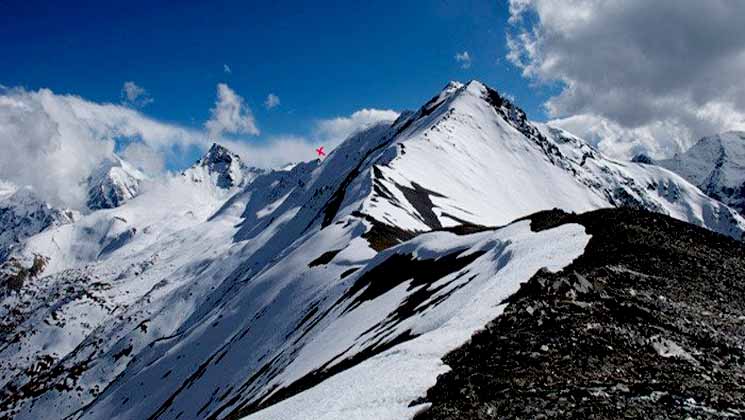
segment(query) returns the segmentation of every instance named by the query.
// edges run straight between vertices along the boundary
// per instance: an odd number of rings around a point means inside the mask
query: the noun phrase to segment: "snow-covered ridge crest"
[[[581,226],[573,225],[538,233],[531,232],[528,220],[498,230],[460,236],[445,232],[428,233],[383,252],[344,280],[344,286],[335,289],[345,291],[326,315],[329,320],[318,324],[317,332],[308,333],[301,328],[289,337],[309,335],[308,343],[297,349],[295,360],[268,384],[269,394],[260,400],[267,401],[284,390],[273,385],[293,383],[324,372],[308,370],[310,366],[322,365],[336,374],[306,391],[250,415],[244,419],[293,419],[312,418],[339,419],[360,418],[392,419],[410,418],[423,407],[412,403],[426,392],[438,375],[448,370],[441,360],[442,356],[468,340],[472,334],[502,312],[504,300],[518,289],[520,284],[541,268],[557,272],[581,254],[590,238]],[[342,367],[356,357],[362,360],[348,368]],[[336,269],[330,263],[325,269]]]
[[[372,187],[356,186],[355,191],[372,191],[363,197],[361,206],[353,209],[383,224],[412,231],[421,231],[464,224],[495,226],[503,225],[523,215],[554,207],[579,212],[601,207],[632,206],[666,214],[740,239],[745,229],[745,220],[730,208],[704,195],[694,186],[672,173],[643,165],[608,159],[581,139],[562,130],[531,122],[522,110],[494,90],[476,80],[463,85],[450,84],[416,113],[406,115],[397,134],[376,161],[370,163],[365,178],[372,179]]]

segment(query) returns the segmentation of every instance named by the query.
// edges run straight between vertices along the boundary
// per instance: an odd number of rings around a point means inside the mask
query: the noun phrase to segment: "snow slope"
[[[576,211],[613,206],[634,206],[669,215],[741,239],[745,221],[731,209],[710,198],[680,177],[670,172],[642,165],[608,159],[581,140],[562,130],[529,122],[521,110],[481,83],[473,81],[466,85],[452,84],[401,125],[400,131],[379,155],[374,165],[368,165],[351,190],[361,192],[364,199],[361,208],[348,207],[389,225],[420,231],[466,223],[485,225],[501,225],[527,214],[553,207]],[[347,203],[360,197],[352,195],[345,198]],[[372,179],[372,194],[367,177]]]
[[[245,172],[235,156],[217,146],[184,174],[148,184],[141,193],[117,208],[96,211],[69,225],[45,231],[25,241],[24,256],[40,254],[50,258],[45,275],[17,293],[3,295],[0,311],[7,327],[0,330],[0,413],[21,419],[76,418],[236,418],[285,400],[281,407],[303,418],[307,412],[361,416],[412,414],[408,404],[444,370],[438,359],[498,313],[499,302],[544,265],[556,271],[581,253],[588,238],[576,225],[534,234],[522,222],[493,230],[531,212],[558,207],[576,212],[601,207],[629,205],[657,211],[740,238],[745,222],[733,211],[666,169],[608,160],[579,139],[563,131],[531,123],[519,109],[479,82],[466,84],[452,83],[415,113],[404,113],[394,124],[380,123],[347,139],[325,158],[262,174]],[[396,375],[369,375],[394,366],[409,375],[411,386],[397,387]],[[345,393],[339,402],[313,397],[330,388]],[[441,231],[452,227],[455,232],[480,232],[463,236]],[[382,397],[379,401],[364,400],[374,391]],[[277,417],[278,407],[262,413]]]
[[[504,307],[503,300],[516,291],[521,283],[543,267],[556,272],[582,253],[589,238],[578,225],[536,233],[531,231],[527,220],[496,231],[489,231],[461,237],[443,232],[422,235],[413,240],[382,253],[348,280],[352,288],[373,271],[383,271],[394,259],[401,258],[417,261],[441,261],[456,254],[458,260],[479,255],[459,269],[422,283],[415,270],[406,273],[415,278],[404,281],[372,300],[367,300],[345,313],[348,307],[341,305],[333,322],[327,323],[301,351],[295,364],[309,363],[306,359],[343,360],[364,345],[359,343],[382,341],[386,337],[398,337],[409,334],[416,338],[381,352],[304,392],[245,418],[250,419],[399,419],[412,417],[423,406],[410,404],[432,386],[437,376],[449,369],[441,361],[442,356],[467,341],[473,333],[502,312]],[[373,286],[348,296],[352,302],[363,297]]]

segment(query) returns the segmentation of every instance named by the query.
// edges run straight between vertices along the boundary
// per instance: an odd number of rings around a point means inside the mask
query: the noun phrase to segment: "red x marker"
[[[324,147],[322,146],[315,150],[317,151],[318,157],[322,157],[326,155],[324,151]]]

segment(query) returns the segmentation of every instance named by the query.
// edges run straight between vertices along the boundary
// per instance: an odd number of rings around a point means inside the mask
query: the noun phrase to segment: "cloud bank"
[[[19,88],[0,88],[0,183],[8,181],[17,186],[30,186],[40,196],[54,206],[78,209],[83,209],[87,197],[84,181],[103,159],[111,158],[115,152],[145,172],[154,175],[163,174],[167,158],[182,158],[195,149],[206,150],[213,141],[217,141],[234,150],[250,165],[265,168],[277,167],[287,163],[312,159],[315,155],[314,148],[323,145],[330,150],[350,135],[380,121],[393,121],[399,114],[388,110],[363,109],[345,117],[317,120],[308,137],[290,136],[270,136],[257,140],[222,137],[223,133],[259,134],[253,117],[242,98],[226,85],[220,84],[218,88],[218,98],[204,131],[159,121],[127,106],[95,103],[73,95],[58,95],[47,89],[29,91]]]
[[[380,122],[393,122],[400,114],[391,110],[368,109],[366,108],[355,112],[346,117],[338,117],[330,119],[321,120],[316,123],[315,134],[317,141],[325,146],[327,150],[333,149],[345,139],[353,134]]]
[[[745,2],[724,0],[627,0],[622,2],[610,0],[510,0],[510,26],[507,37],[508,59],[521,70],[523,75],[538,83],[559,84],[561,91],[547,101],[546,108],[554,123],[595,139],[603,151],[611,155],[627,157],[631,154],[644,151],[657,156],[667,155],[689,146],[699,137],[726,130],[745,128],[745,85],[741,82],[745,69],[745,26],[741,23],[745,12]]]
[[[126,148],[124,154],[145,170],[162,170],[162,156],[168,149],[206,144],[205,136],[195,131],[172,125],[161,123],[125,106],[94,103],[72,95],[57,95],[46,89],[31,92],[16,88],[0,91],[0,141],[3,151],[0,155],[0,178],[20,186],[30,186],[53,205],[63,207],[82,208],[86,193],[83,181],[104,159],[112,156],[116,146],[116,139],[123,138],[132,139],[133,143]],[[144,147],[153,152],[151,156],[147,156]]]

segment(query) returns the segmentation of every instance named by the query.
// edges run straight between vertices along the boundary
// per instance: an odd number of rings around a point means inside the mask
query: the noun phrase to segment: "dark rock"
[[[567,418],[713,418],[729,416],[742,418],[745,411],[745,246],[734,240],[661,215],[630,209],[608,209],[577,215],[552,210],[529,216],[534,231],[569,223],[581,223],[592,237],[584,254],[559,273],[540,271],[509,298],[506,310],[465,345],[443,357],[452,370],[441,376],[423,400],[433,404],[416,419]]]

